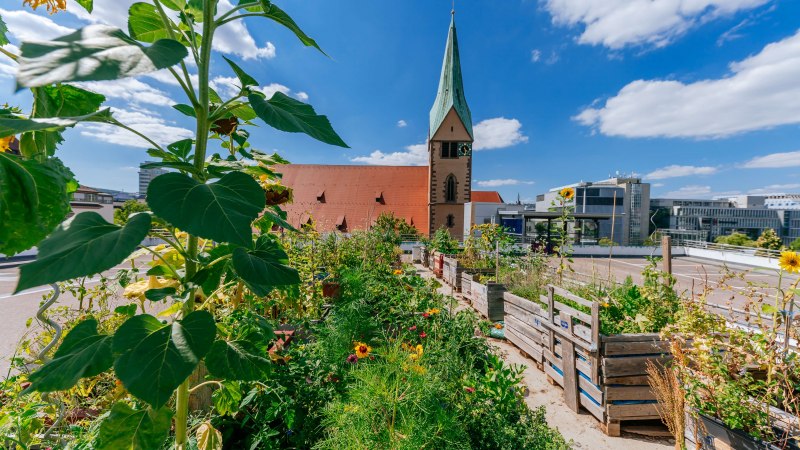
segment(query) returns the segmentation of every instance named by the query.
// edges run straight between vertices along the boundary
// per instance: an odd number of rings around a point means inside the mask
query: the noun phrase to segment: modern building
[[[547,192],[536,197],[536,212],[556,210],[557,198],[562,188],[571,187],[575,189],[574,210],[575,214],[583,214],[607,216],[611,219],[597,221],[598,229],[584,229],[580,234],[584,236],[596,236],[600,238],[610,238],[616,243],[622,245],[641,245],[649,235],[650,183],[643,183],[641,179],[636,177],[615,177],[595,182],[581,182],[554,188]],[[593,222],[586,222],[586,227],[594,227]]]
[[[81,185],[73,194],[70,204],[72,211],[68,217],[75,215],[85,211],[93,211],[98,213],[108,222],[113,223],[114,217],[114,200],[112,195]]]
[[[768,208],[772,209],[791,210],[800,210],[800,194],[770,194],[772,195],[767,195],[764,201],[764,205]]]
[[[139,194],[142,196],[146,196],[147,190],[150,182],[156,177],[169,171],[163,169],[157,168],[147,168],[141,167],[151,162],[147,161],[140,164],[139,175]]]
[[[336,230],[345,232],[370,227],[381,213],[392,213],[413,225],[423,234],[431,234],[441,227],[447,228],[452,235],[460,238],[465,228],[465,204],[470,203],[478,192],[471,190],[472,176],[472,143],[474,139],[471,115],[464,93],[455,21],[453,12],[447,38],[437,94],[429,116],[428,153],[428,166],[367,166],[290,164],[276,169],[283,174],[282,182],[294,190],[294,202],[283,206],[292,225],[299,226],[314,223],[318,231],[324,232]]]
[[[494,191],[472,191],[471,202],[467,202],[464,206],[464,224],[463,235],[467,236],[470,232],[472,226],[477,225],[495,223],[500,224],[498,213],[499,208],[506,206],[503,199],[499,193]]]

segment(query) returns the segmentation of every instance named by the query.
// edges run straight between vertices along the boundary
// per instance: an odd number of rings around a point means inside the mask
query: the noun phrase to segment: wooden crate
[[[470,289],[471,293],[472,306],[483,316],[492,321],[499,321],[504,319],[504,306],[503,295],[506,289],[502,284],[489,282],[484,285],[476,281],[472,281]]]
[[[533,301],[515,295],[509,292],[503,292],[504,306],[505,337],[539,364],[543,363],[543,351],[549,345],[551,330],[546,324],[548,315],[546,304],[547,297],[542,296],[543,304],[539,304]]]
[[[461,275],[461,291],[462,297],[471,302],[472,300],[472,292],[471,287],[474,280],[475,282],[476,275],[470,272],[464,271]]]
[[[583,407],[600,421],[608,435],[618,435],[623,421],[660,419],[655,398],[650,389],[645,369],[648,360],[664,364],[670,360],[668,342],[661,340],[657,333],[602,336],[599,332],[599,304],[582,298],[556,286],[548,286],[548,295],[539,299],[547,308],[509,293],[505,294],[506,337],[542,365],[551,382],[564,388],[565,403],[576,412]],[[589,309],[591,313],[586,313],[583,308]]]
[[[422,251],[421,259],[421,263],[423,267],[428,268],[430,267],[430,262],[429,257],[430,251],[428,247],[426,246],[422,246],[421,253]]]

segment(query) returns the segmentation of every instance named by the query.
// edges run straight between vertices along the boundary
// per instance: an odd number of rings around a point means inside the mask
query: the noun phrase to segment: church
[[[428,142],[428,166],[387,166],[291,164],[280,168],[283,184],[293,189],[293,202],[282,206],[288,215],[287,219],[294,226],[299,227],[313,222],[319,232],[339,231],[344,232],[370,228],[381,213],[391,213],[412,225],[423,235],[429,235],[444,226],[456,237],[462,237],[465,218],[465,204],[472,202],[503,203],[497,191],[472,191],[472,144],[474,140],[471,115],[464,93],[455,22],[455,16],[453,11],[447,39],[438,90],[430,115]]]

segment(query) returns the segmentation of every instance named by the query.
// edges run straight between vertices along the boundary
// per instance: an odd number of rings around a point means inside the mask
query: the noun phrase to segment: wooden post
[[[574,412],[578,412],[580,407],[580,394],[578,376],[576,366],[576,357],[573,342],[568,339],[562,339],[561,343],[562,351],[562,355],[564,391],[565,404]]]
[[[671,275],[672,273],[672,253],[671,236],[662,236],[662,244],[663,268],[663,272],[667,273]]]

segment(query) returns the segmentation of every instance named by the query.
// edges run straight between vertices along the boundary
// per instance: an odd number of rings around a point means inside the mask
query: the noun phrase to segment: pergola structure
[[[545,252],[553,252],[552,233],[552,221],[561,219],[562,215],[561,211],[504,211],[497,211],[501,219],[522,219],[521,233],[511,232],[512,235],[518,236],[523,243],[530,243],[536,246],[538,238],[544,237],[545,242],[544,247]],[[574,224],[573,230],[583,230],[583,226],[585,222],[589,221],[594,224],[594,229],[599,229],[599,222],[602,220],[619,220],[621,225],[621,220],[624,214],[600,213],[573,213],[568,216]],[[543,237],[538,234],[532,235],[528,234],[528,229],[526,225],[529,220],[535,220],[546,221],[546,233]],[[582,237],[578,231],[574,241],[580,242]],[[568,223],[563,223],[564,233],[568,232]]]

